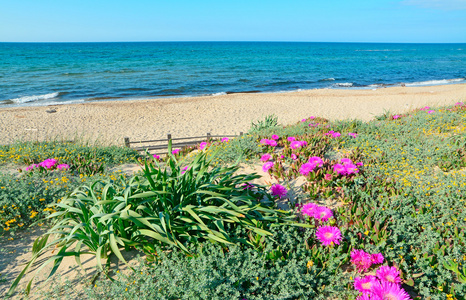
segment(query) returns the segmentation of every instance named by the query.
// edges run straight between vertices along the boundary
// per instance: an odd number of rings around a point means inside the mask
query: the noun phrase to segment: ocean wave
[[[227,93],[225,92],[217,92],[219,93],[214,93],[210,95],[212,96],[216,96],[227,95]]]
[[[58,92],[53,92],[55,93],[51,93],[40,95],[25,96],[13,99],[10,99],[10,102],[11,101],[18,104],[24,103],[37,101],[42,100],[46,100],[55,98],[59,96],[61,94]]]
[[[422,86],[435,85],[448,84],[461,82],[466,81],[466,78],[456,78],[454,79],[448,79],[436,80],[432,80],[417,82],[405,83],[405,86]]]
[[[328,81],[335,81],[335,78],[326,78],[318,80],[321,82]]]
[[[354,83],[336,83],[334,84],[333,85],[333,86],[338,87],[353,87],[354,85]]]

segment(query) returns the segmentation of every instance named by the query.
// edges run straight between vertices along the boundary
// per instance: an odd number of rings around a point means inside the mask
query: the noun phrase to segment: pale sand
[[[284,93],[235,94],[228,95],[180,98],[167,98],[132,101],[112,101],[39,107],[5,108],[0,110],[0,144],[6,144],[20,140],[44,140],[57,138],[74,139],[78,136],[88,141],[98,140],[104,143],[122,144],[125,136],[133,140],[166,138],[167,133],[171,133],[174,137],[182,137],[204,135],[208,132],[217,135],[228,135],[248,131],[252,122],[271,114],[277,115],[281,124],[289,124],[311,116],[318,116],[333,120],[352,119],[370,120],[388,110],[394,113],[400,113],[425,106],[439,106],[466,100],[466,84],[451,85],[419,87],[395,87],[372,90],[351,90],[323,89]],[[56,109],[56,113],[46,113],[52,108]]]

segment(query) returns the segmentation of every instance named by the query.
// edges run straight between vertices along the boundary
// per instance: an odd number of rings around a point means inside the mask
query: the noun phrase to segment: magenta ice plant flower
[[[358,173],[359,171],[356,165],[355,165],[351,163],[352,164],[344,164],[345,171],[346,175],[349,175]]]
[[[337,138],[335,137],[340,137],[341,135],[341,133],[337,132],[335,132],[331,134],[333,136],[331,137]]]
[[[362,250],[355,249],[350,253],[351,259],[351,263],[355,266],[359,273],[360,272],[364,272],[368,270],[371,267],[372,263],[372,259],[371,254],[367,253],[366,252]]]
[[[338,227],[332,226],[319,226],[316,232],[316,236],[323,246],[327,246],[335,244],[339,245],[341,240],[342,240],[341,232]]]
[[[276,140],[280,139],[279,138],[279,136],[275,134],[271,136],[271,139]]]
[[[333,217],[333,213],[331,209],[323,206],[318,206],[314,211],[314,218],[321,220],[325,222],[328,221],[329,218]]]
[[[225,137],[221,139],[221,142],[228,142],[229,140],[229,138],[227,137]]]
[[[382,266],[376,271],[376,275],[379,280],[383,282],[388,282],[396,284],[400,284],[401,282],[400,275],[399,277],[399,272],[396,267]]]
[[[316,166],[321,167],[323,166],[323,161],[320,157],[314,156],[312,157],[310,157],[308,161],[310,162],[308,163],[316,164]]]
[[[67,170],[71,167],[67,164],[59,164],[58,166],[57,164],[57,169],[60,170]]]
[[[353,163],[351,159],[347,158],[344,158],[340,159],[340,162],[344,164],[351,164]]]
[[[43,161],[38,165],[44,168],[49,169],[53,168],[57,163],[58,161],[55,159],[47,159]]]
[[[30,171],[39,166],[38,164],[32,164],[28,166],[24,169],[27,171]]]
[[[332,174],[328,174],[328,173],[324,175],[324,179],[328,181],[332,180],[333,177]]]
[[[201,142],[199,145],[199,149],[202,150],[204,150],[206,148],[207,144],[207,142]]]
[[[182,149],[173,149],[172,152],[173,155],[177,155],[181,150]]]
[[[355,138],[359,135],[356,133],[348,133],[348,135],[354,138]]]
[[[371,275],[367,275],[369,276],[361,277],[363,278],[357,277],[354,280],[354,288],[360,292],[363,293],[371,293],[373,287],[378,281],[376,277]]]
[[[315,116],[310,116],[309,119],[315,119]]]
[[[266,153],[262,155],[260,159],[262,162],[266,162],[270,160],[271,159],[271,155],[268,153]]]
[[[300,141],[294,141],[290,143],[290,148],[293,149],[297,149],[302,147],[302,142]]]
[[[369,293],[365,293],[361,295],[355,300],[385,300],[373,294]]]
[[[275,184],[271,186],[271,194],[274,196],[279,196],[277,197],[281,198],[285,196],[286,196],[287,192],[286,188],[283,186],[279,184]]]
[[[159,159],[160,161],[160,156],[156,154],[153,154],[153,158],[158,161]]]
[[[315,167],[316,169],[316,164],[310,163],[304,163],[300,168],[299,172],[304,176],[308,176],[310,172],[314,171]]]
[[[292,160],[297,160],[297,155],[293,153],[291,155]]]
[[[301,122],[306,122],[307,119],[302,119]]]
[[[289,137],[287,138],[288,142],[292,142],[296,140],[296,138],[294,137]]]
[[[388,282],[379,282],[373,285],[373,294],[381,299],[386,300],[386,299],[391,300],[409,300],[410,298],[408,293],[402,289],[400,285]]]
[[[396,120],[397,119],[401,118],[401,116],[399,115],[393,115],[392,118]]]
[[[462,106],[465,104],[462,102],[459,102],[455,103],[455,106]]]
[[[431,114],[435,112],[435,110],[430,110],[426,112],[429,114]]]
[[[340,175],[346,175],[346,168],[341,164],[335,164],[333,167],[334,172],[338,173]]]
[[[318,207],[318,205],[314,203],[307,203],[302,206],[301,213],[310,217],[313,217]]]
[[[265,162],[267,163],[263,164],[262,168],[263,172],[267,172],[272,168],[273,168],[274,163],[272,162]]]
[[[371,254],[372,264],[380,264],[384,262],[384,256],[380,253],[374,253],[376,254]]]

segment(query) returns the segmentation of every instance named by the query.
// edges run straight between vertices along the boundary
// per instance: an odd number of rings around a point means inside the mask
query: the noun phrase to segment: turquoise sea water
[[[374,88],[393,85],[428,85],[454,83],[466,83],[466,44],[412,44],[328,43],[252,42],[143,42],[139,43],[0,43],[0,106],[38,105],[118,99],[137,99],[157,97],[206,95],[241,92],[276,92],[320,88]]]

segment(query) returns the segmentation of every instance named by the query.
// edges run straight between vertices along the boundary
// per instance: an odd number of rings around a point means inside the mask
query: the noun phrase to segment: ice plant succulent
[[[271,155],[268,153],[266,153],[262,155],[260,159],[262,162],[266,162],[270,160],[271,159]]]
[[[301,166],[299,171],[300,173],[301,174],[305,176],[309,175],[310,172],[314,171],[315,167],[316,169],[316,164],[310,163],[306,163],[302,165]]]
[[[409,300],[410,298],[406,291],[403,290],[400,285],[388,282],[380,282],[376,284],[375,284],[372,291],[372,294],[384,300]]]
[[[282,198],[287,195],[287,191],[285,187],[279,184],[275,184],[271,186],[271,194],[274,196],[279,196],[277,197]]]
[[[370,275],[361,278],[357,276],[354,280],[354,288],[360,292],[363,293],[371,293],[374,285],[378,283],[377,277]]]
[[[70,169],[70,166],[67,164],[59,164],[58,166],[57,164],[57,169],[60,170],[66,170]]]
[[[262,167],[263,172],[267,172],[272,168],[273,168],[274,163],[272,162],[266,162]]]
[[[323,166],[323,161],[320,157],[314,156],[309,158],[309,163],[316,164],[316,166],[321,167]]]
[[[200,151],[201,150],[204,150],[206,148],[207,144],[207,142],[201,142],[199,146]]]
[[[355,249],[350,253],[351,259],[351,263],[354,265],[358,272],[364,272],[368,270],[371,267],[372,263],[372,258],[371,254],[367,253],[366,252],[362,250]]]
[[[396,284],[400,284],[401,280],[399,276],[399,271],[394,266],[392,267],[386,266],[382,266],[376,271],[376,275],[378,279],[382,282],[388,282]]]
[[[341,240],[342,240],[341,232],[338,227],[332,226],[319,226],[316,232],[316,236],[323,246],[327,246],[335,244],[339,245]]]
[[[57,163],[58,161],[55,159],[47,159],[43,161],[38,165],[44,168],[49,169],[53,168]]]

